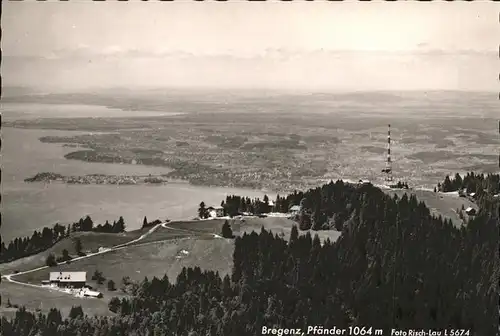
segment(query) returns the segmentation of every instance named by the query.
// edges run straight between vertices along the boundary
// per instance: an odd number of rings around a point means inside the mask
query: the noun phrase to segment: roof
[[[291,211],[300,211],[301,209],[302,208],[298,205],[295,205],[291,207],[290,210]]]
[[[207,208],[207,209],[211,210],[209,209],[218,210],[224,210],[224,208],[220,206],[211,206]]]
[[[467,207],[465,211],[468,212],[475,211],[475,209],[471,207],[468,207],[468,209]]]
[[[83,294],[86,296],[88,296],[97,297],[101,295],[101,293],[99,292],[89,290],[85,290]]]
[[[49,276],[50,281],[54,281],[73,282],[85,282],[86,280],[86,272],[50,272],[50,278]]]

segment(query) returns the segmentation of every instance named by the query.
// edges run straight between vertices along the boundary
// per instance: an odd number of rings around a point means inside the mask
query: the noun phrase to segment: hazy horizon
[[[303,92],[402,91],[459,91],[498,92],[497,62],[498,10],[500,5],[493,3],[433,3],[429,4],[405,2],[387,3],[275,3],[149,3],[139,2],[117,3],[66,3],[6,2],[3,7],[3,87],[23,87],[52,92],[86,92],[94,90],[123,88],[147,90],[167,88],[188,89],[213,89],[291,91]]]

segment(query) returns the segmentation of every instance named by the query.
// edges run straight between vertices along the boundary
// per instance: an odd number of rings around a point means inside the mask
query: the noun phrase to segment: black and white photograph
[[[493,1],[338,1],[85,1],[2,1],[1,6],[1,185],[0,302],[1,336],[253,336],[257,335],[452,336],[499,336],[500,94],[500,4]]]

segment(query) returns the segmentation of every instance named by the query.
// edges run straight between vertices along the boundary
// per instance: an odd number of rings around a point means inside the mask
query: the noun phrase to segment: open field
[[[293,225],[297,225],[297,223],[284,217],[268,217],[264,218],[252,217],[246,217],[242,219],[228,219],[234,235],[240,236],[246,233],[250,233],[253,231],[259,232],[263,226],[266,230],[271,230],[274,234],[278,234],[288,240]],[[225,220],[211,220],[207,221],[198,221],[176,222],[169,223],[169,227],[192,231],[197,231],[206,233],[219,234],[221,233],[221,228]],[[328,238],[332,241],[334,241],[340,236],[340,232],[333,230],[321,230],[317,231],[309,230],[309,231],[313,237],[317,233],[320,239],[325,240]],[[308,231],[300,231],[300,234],[306,234]]]
[[[166,240],[179,239],[196,236],[197,235],[189,232],[167,229],[160,226],[154,233],[146,237],[140,241],[132,244],[129,246],[139,245],[143,245],[141,244],[148,243],[162,241]]]
[[[220,234],[222,226],[226,219],[214,219],[212,220],[204,220],[182,221],[173,221],[168,223],[168,227],[174,228],[180,230],[184,230],[190,232],[197,232],[207,234]]]
[[[37,288],[21,285],[3,280],[0,286],[0,294],[2,298],[2,303],[0,307],[0,315],[6,317],[15,315],[15,310],[11,308],[7,308],[6,304],[9,299],[12,304],[24,306],[29,310],[35,311],[37,308],[46,313],[52,308],[56,307],[61,310],[62,314],[67,316],[72,306],[76,306],[81,305],[85,313],[89,315],[114,315],[109,311],[107,306],[109,298],[98,299],[84,298],[77,298],[67,294],[55,290],[51,290],[47,288]]]
[[[134,280],[141,280],[146,276],[151,277],[155,276],[160,277],[167,274],[173,282],[183,267],[193,267],[198,266],[204,269],[218,271],[223,275],[230,273],[232,265],[232,256],[234,248],[234,240],[221,238],[220,233],[223,220],[209,220],[205,221],[174,222],[169,224],[167,228],[159,228],[149,236],[137,243],[120,249],[74,262],[12,277],[14,280],[34,284],[39,284],[46,279],[51,271],[62,271],[79,270],[87,272],[88,282],[94,287],[107,294],[105,285],[100,285],[89,279],[96,270],[102,271],[104,276],[108,279],[113,279],[118,285],[124,276],[129,276]],[[243,220],[230,220],[235,235],[241,235],[245,232],[260,231],[262,227],[288,239],[294,222],[285,218],[266,217],[268,218],[247,218]],[[321,239],[336,240],[341,233],[333,231],[311,231],[311,235],[318,234]],[[184,237],[179,235],[180,230],[184,232]],[[303,230],[300,234],[307,234]]]
[[[324,95],[226,96],[179,96],[155,105],[155,110],[178,111],[181,105],[184,115],[160,117],[114,118],[104,119],[80,118],[77,123],[71,119],[46,119],[9,122],[8,126],[56,129],[85,130],[95,133],[66,137],[48,137],[44,141],[83,146],[88,149],[68,153],[67,158],[87,161],[136,163],[168,167],[173,170],[167,177],[187,180],[195,184],[246,187],[283,191],[308,188],[330,179],[368,179],[380,183],[380,171],[385,165],[386,127],[389,122],[392,127],[394,171],[396,177],[404,179],[412,186],[432,187],[447,174],[464,171],[474,168],[483,172],[497,171],[498,135],[495,128],[496,116],[486,94],[459,94],[439,93],[371,94]]]
[[[461,226],[463,223],[455,209],[461,209],[462,205],[466,208],[470,207],[478,209],[477,205],[466,198],[460,197],[456,194],[452,193],[434,193],[433,191],[421,190],[392,190],[384,189],[385,192],[391,195],[397,194],[400,198],[405,193],[410,193],[415,195],[419,201],[423,201],[435,216],[441,215],[452,220],[455,226]]]
[[[45,262],[48,255],[52,253],[57,257],[61,256],[64,249],[68,250],[69,254],[74,257],[76,257],[74,239],[79,238],[82,243],[83,251],[87,253],[96,252],[101,247],[110,247],[122,244],[134,240],[149,230],[148,229],[143,229],[131,231],[119,234],[90,232],[79,232],[73,233],[67,238],[63,239],[47,250],[35,255],[30,256],[7,263],[0,264],[0,274],[7,274],[17,271],[21,272],[41,266],[45,266]]]
[[[154,276],[161,277],[166,273],[173,282],[184,266],[199,266],[208,270],[218,270],[223,275],[231,271],[232,263],[233,241],[224,239],[198,239],[184,238],[138,246],[133,246],[90,258],[68,265],[63,265],[49,269],[42,270],[14,277],[18,281],[40,284],[41,280],[48,279],[49,271],[63,271],[78,270],[87,272],[88,282],[91,286],[103,292],[104,296],[115,295],[106,291],[106,284],[100,285],[89,279],[96,270],[102,271],[104,276],[107,280],[112,279],[119,285],[123,277],[128,276],[133,280],[140,281],[146,276],[150,279]],[[183,254],[185,250],[190,254]]]

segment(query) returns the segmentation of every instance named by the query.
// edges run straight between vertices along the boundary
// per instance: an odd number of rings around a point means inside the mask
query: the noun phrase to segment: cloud
[[[273,60],[288,61],[307,58],[318,58],[357,57],[392,57],[431,56],[464,56],[497,55],[495,50],[488,51],[467,49],[460,49],[452,50],[448,49],[432,48],[426,43],[420,43],[416,49],[412,50],[396,50],[392,51],[378,50],[332,49],[316,49],[304,50],[280,48],[267,48],[255,51],[237,52],[229,49],[216,51],[198,51],[161,49],[151,50],[142,50],[135,48],[126,48],[115,45],[111,45],[104,48],[91,48],[86,45],[81,45],[73,49],[61,49],[53,51],[41,58],[51,60],[64,59],[68,60],[89,59],[104,59],[135,58],[139,59],[144,58],[175,59],[217,59],[240,60]]]
[[[497,61],[496,55],[467,49],[451,55],[448,51],[438,50],[403,51],[395,52],[312,49],[303,50],[280,48],[269,48],[253,53],[236,53],[230,49],[216,53],[175,50],[143,50],[119,48],[112,45],[96,50],[84,46],[70,50],[59,50],[58,58],[48,55],[44,58],[5,57],[3,71],[5,83],[11,85],[24,85],[34,83],[41,86],[54,85],[64,88],[83,88],[92,86],[113,87],[117,85],[164,87],[185,87],[198,86],[230,88],[234,87],[303,89],[368,90],[456,90],[497,90],[496,78],[491,71]]]

